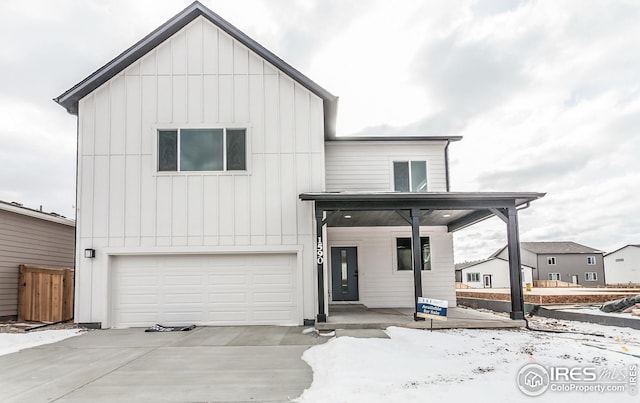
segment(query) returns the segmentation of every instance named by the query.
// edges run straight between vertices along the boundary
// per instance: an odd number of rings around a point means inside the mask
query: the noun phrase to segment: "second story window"
[[[547,264],[550,265],[556,265],[556,258],[554,257],[547,257]]]
[[[398,192],[427,192],[427,165],[426,161],[393,161],[394,186],[394,190]]]
[[[594,256],[587,256],[587,264],[590,265],[595,265],[596,263],[596,257]]]
[[[158,130],[158,171],[163,172],[223,171],[246,171],[246,129],[227,129],[217,128],[215,129],[192,129]]]

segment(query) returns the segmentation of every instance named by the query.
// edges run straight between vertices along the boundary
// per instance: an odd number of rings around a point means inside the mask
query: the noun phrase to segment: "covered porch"
[[[318,306],[316,320],[317,325],[334,322],[336,318],[328,319],[329,310],[337,310],[330,315],[340,317],[340,308],[330,304],[327,282],[329,262],[325,259],[327,242],[325,227],[344,228],[390,227],[399,226],[410,227],[407,241],[411,254],[408,270],[413,272],[413,307],[411,316],[417,327],[423,319],[418,316],[416,311],[418,298],[423,297],[423,253],[421,241],[421,228],[438,228],[444,233],[452,233],[496,215],[507,225],[507,242],[510,257],[509,261],[511,305],[510,319],[521,321],[524,317],[524,306],[521,282],[519,237],[517,216],[518,210],[528,207],[530,202],[545,195],[541,193],[472,193],[452,192],[430,193],[386,192],[327,192],[323,193],[304,193],[299,196],[302,201],[314,201],[316,228],[316,262]],[[380,315],[399,321],[405,321],[406,309],[396,310],[392,316],[387,312],[367,309],[365,321]],[[350,312],[347,316],[354,318],[354,312]],[[451,260],[451,273],[455,269]],[[409,290],[404,290],[403,295],[408,294]],[[455,288],[453,279],[450,287]]]
[[[478,329],[483,328],[520,328],[526,325],[525,320],[512,320],[508,317],[459,307],[455,308],[449,308],[446,321],[435,320],[415,321],[413,315],[416,310],[409,308],[369,308],[360,304],[342,304],[338,305],[330,305],[329,309],[331,313],[328,317],[326,322],[316,323],[316,329],[321,330],[352,329],[385,329],[390,326],[405,327],[419,329],[437,329],[470,328]]]

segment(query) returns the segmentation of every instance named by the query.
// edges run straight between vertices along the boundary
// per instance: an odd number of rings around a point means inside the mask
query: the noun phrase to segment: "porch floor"
[[[337,304],[329,306],[328,318],[326,323],[316,323],[315,328],[319,330],[354,329],[383,329],[392,326],[421,329],[427,329],[431,327],[431,321],[428,319],[424,321],[414,321],[413,316],[414,311],[410,308],[369,308],[361,304]],[[526,326],[525,320],[515,320],[490,313],[455,307],[456,308],[448,308],[446,321],[438,320],[433,320],[433,329],[464,328],[521,328]]]

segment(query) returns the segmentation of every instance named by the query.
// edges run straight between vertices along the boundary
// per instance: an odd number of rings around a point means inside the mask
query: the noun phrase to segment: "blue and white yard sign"
[[[447,321],[447,315],[448,301],[421,297],[419,297],[418,300],[417,312],[417,316],[430,319],[443,320]]]

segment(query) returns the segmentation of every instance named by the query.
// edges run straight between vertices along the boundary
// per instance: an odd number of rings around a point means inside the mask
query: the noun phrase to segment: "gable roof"
[[[520,242],[521,249],[526,250],[535,254],[593,254],[604,253],[597,249],[586,246],[569,241],[563,241],[561,242]],[[492,254],[489,258],[497,257],[508,246],[505,246]]]
[[[78,101],[90,93],[169,38],[196,18],[202,16],[270,63],[323,100],[325,139],[331,139],[335,137],[335,132],[338,98],[252,39],[218,15],[199,2],[197,0],[182,11],[89,76],[53,100],[64,107],[70,114],[78,115]]]
[[[629,244],[610,252],[607,253],[603,256],[607,256],[622,250],[627,248],[630,247],[640,248],[640,244]]]
[[[455,271],[461,271],[490,261],[497,260],[505,262],[510,262],[506,259],[501,258],[497,257],[492,257],[494,256],[491,257],[486,259],[475,261],[466,262],[455,264]],[[534,269],[533,267],[523,264],[521,264],[521,268],[527,268]]]
[[[603,253],[600,250],[572,242],[568,241],[563,241],[561,242],[521,242],[521,247],[524,249],[537,254],[570,254],[593,253]]]

